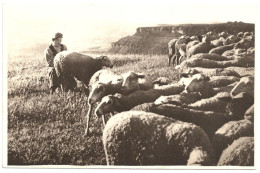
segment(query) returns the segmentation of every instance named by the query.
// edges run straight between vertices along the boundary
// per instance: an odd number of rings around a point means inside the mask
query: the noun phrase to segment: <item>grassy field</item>
[[[84,137],[85,123],[85,116],[88,110],[86,95],[79,89],[73,92],[63,93],[58,91],[52,95],[49,94],[47,74],[43,53],[38,53],[27,55],[23,51],[19,54],[15,55],[9,55],[8,60],[8,165],[104,165],[106,164],[102,141],[102,120],[93,117],[90,122],[90,132],[88,137]],[[168,59],[166,55],[116,55],[110,54],[109,57],[113,60],[115,65],[112,70],[119,74],[128,71],[142,72],[152,79],[155,79],[162,76],[170,78],[172,80],[178,80],[178,73],[171,67],[167,66]],[[92,56],[97,56],[93,53]],[[80,81],[78,85],[80,88]]]

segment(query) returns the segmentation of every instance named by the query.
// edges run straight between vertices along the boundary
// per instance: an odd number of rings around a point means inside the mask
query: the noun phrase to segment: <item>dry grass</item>
[[[102,141],[102,120],[95,117],[91,118],[90,129],[90,133],[88,137],[83,137],[85,126],[85,118],[88,108],[86,103],[88,99],[81,90],[65,93],[58,91],[52,95],[49,94],[47,75],[43,54],[40,53],[26,56],[23,51],[19,56],[8,56],[8,165],[102,165],[106,164]],[[161,76],[165,76],[173,80],[177,80],[178,73],[172,68],[167,66],[167,56],[161,55],[150,56],[138,55],[115,55],[111,54],[107,56],[112,58],[115,64],[113,71],[119,74],[128,71],[132,71],[143,72],[153,80]]]

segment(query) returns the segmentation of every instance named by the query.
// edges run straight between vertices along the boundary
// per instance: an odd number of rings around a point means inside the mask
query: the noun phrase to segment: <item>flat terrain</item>
[[[87,97],[81,89],[81,83],[78,82],[79,89],[73,92],[63,93],[58,91],[52,95],[49,94],[47,72],[42,50],[37,53],[29,55],[25,52],[21,52],[16,55],[9,55],[8,60],[8,165],[102,165],[106,164],[102,141],[102,120],[93,117],[90,122],[90,133],[88,137],[83,137],[86,124],[85,117],[88,110],[87,103]],[[107,54],[113,60],[115,65],[112,70],[119,74],[128,71],[142,72],[153,80],[159,77],[167,77],[172,80],[178,80],[178,73],[171,67],[167,67],[168,59],[166,55],[119,55]],[[94,57],[99,55],[91,54],[87,54]]]

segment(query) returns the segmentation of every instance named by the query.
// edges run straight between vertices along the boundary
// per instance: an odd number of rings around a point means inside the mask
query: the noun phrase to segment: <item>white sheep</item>
[[[204,40],[202,41],[204,42],[199,43],[188,49],[188,51],[186,53],[187,58],[189,58],[193,55],[200,53],[207,53],[214,47],[211,43],[208,37],[206,36]]]
[[[249,107],[245,113],[244,118],[252,121],[254,120],[254,103],[250,108]]]
[[[211,142],[203,129],[193,124],[179,121],[156,114],[139,111],[130,111],[117,114],[108,121],[103,132],[103,143],[106,156],[107,165],[214,165],[216,161],[215,158],[215,154]]]
[[[254,166],[254,159],[255,155],[254,148],[254,137],[241,137],[233,142],[229,147],[224,150],[219,160],[217,165],[220,166]]]
[[[123,74],[122,75],[123,80],[122,87],[122,92],[123,94],[127,94],[131,93],[135,91],[142,90],[148,90],[153,88],[153,84],[151,80],[147,78],[145,78],[147,77],[143,74],[132,72],[128,72]]]
[[[216,88],[219,87],[223,87],[231,84],[235,82],[237,82],[241,79],[240,78],[233,76],[212,76],[210,79],[209,83],[213,86],[212,87]]]
[[[238,82],[233,82],[235,83],[232,83],[226,86],[221,87],[217,87],[213,88],[213,93],[216,94],[221,92],[225,92],[230,93],[232,89],[236,86]]]
[[[233,143],[233,141],[241,137],[250,136],[254,136],[254,123],[248,120],[244,119],[243,120],[235,121],[230,121],[225,124],[215,132],[215,134],[213,138],[213,142],[215,146],[217,153],[221,154],[224,149],[229,145]]]
[[[233,96],[231,101],[227,104],[226,111],[227,115],[226,116],[233,120],[240,120],[244,118],[244,115],[247,109],[253,104],[254,104],[254,96],[246,92],[242,92],[234,96]]]
[[[245,76],[247,77],[242,77],[236,86],[232,89],[231,94],[231,96],[235,96],[240,93],[242,92],[246,92],[253,96],[254,96],[254,77],[252,76]]]
[[[137,91],[126,96],[125,96],[121,94],[110,95],[103,97],[101,101],[97,107],[94,113],[98,116],[110,113],[115,111],[120,112],[129,110],[134,107],[140,104],[146,103],[153,102],[162,95],[172,95],[181,93],[184,89],[183,85],[172,84],[170,85],[164,85],[155,89],[151,89],[146,91]]]
[[[70,83],[69,79],[76,78],[84,84],[82,85],[88,86],[90,80],[93,74],[105,66],[108,67],[113,67],[112,63],[107,56],[103,56],[95,58],[75,52],[66,51],[62,51],[55,56],[54,60],[54,64],[55,70],[60,81],[62,86],[63,91],[68,91],[70,88]]]
[[[110,70],[102,69],[104,70],[100,70],[93,75],[90,81],[90,86],[91,90],[89,95],[88,98],[88,112],[86,116],[87,125],[86,126],[85,135],[88,135],[89,123],[94,104],[98,102],[105,96],[111,94],[119,93],[121,92],[122,84],[122,78],[114,73]],[[106,124],[106,120],[104,115],[102,115],[103,122],[104,126]]]
[[[180,73],[180,76],[188,77],[193,75],[196,74],[201,73],[209,77],[214,76],[231,76],[240,77],[236,69],[236,71],[231,68],[212,68],[212,69],[200,67],[195,67],[193,68],[189,68],[179,69]],[[239,67],[237,68],[242,68],[240,67]]]
[[[153,103],[144,103],[133,108],[130,110],[139,111],[151,112],[175,119],[186,122],[189,122],[199,126],[208,134],[210,138],[215,134],[216,130],[226,123],[231,120],[223,113],[219,113],[211,111],[205,111],[187,108],[182,107],[171,104],[161,104],[157,105]]]
[[[206,111],[212,111],[221,113],[225,113],[226,110],[225,109],[228,103],[231,99],[231,97],[229,93],[225,92],[221,92],[212,97],[208,98],[202,99],[193,103],[189,104],[184,107],[188,108],[195,109]]]
[[[225,45],[213,48],[208,52],[211,54],[213,54],[211,53],[222,55],[225,51],[233,49],[235,45],[235,43],[227,45]]]
[[[231,35],[227,37],[223,43],[225,45],[229,45],[235,43],[236,43],[241,40],[240,39],[240,38],[236,36],[232,35]]]

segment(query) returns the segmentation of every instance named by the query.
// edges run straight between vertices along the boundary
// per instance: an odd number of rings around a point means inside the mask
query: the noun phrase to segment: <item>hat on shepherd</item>
[[[64,35],[60,33],[56,33],[54,38],[52,38],[53,41],[58,38],[62,38],[63,36]]]

